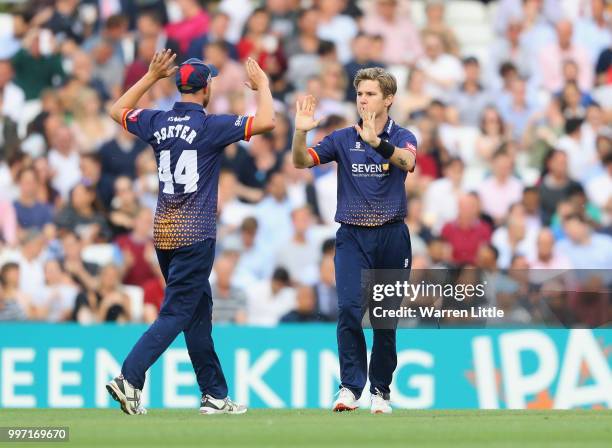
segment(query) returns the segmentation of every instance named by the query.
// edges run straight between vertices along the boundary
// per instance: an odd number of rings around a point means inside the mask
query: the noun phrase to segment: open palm
[[[312,95],[307,95],[300,103],[299,99],[296,103],[295,130],[310,131],[319,125],[320,120],[314,120],[314,113],[316,105],[316,101]]]
[[[375,128],[375,121],[376,115],[374,112],[370,112],[364,108],[359,108],[358,111],[359,114],[362,119],[362,126],[356,125],[354,126],[357,131],[362,139],[370,145],[374,145],[377,139],[377,134]]]
[[[171,76],[178,70],[178,67],[174,65],[174,61],[176,57],[175,53],[168,49],[158,52],[156,52],[151,61],[149,67],[148,72],[157,79],[160,79]]]

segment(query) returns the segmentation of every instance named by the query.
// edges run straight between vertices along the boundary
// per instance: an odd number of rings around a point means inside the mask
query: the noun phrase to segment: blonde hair
[[[391,95],[395,95],[397,91],[397,82],[394,76],[382,68],[380,67],[374,67],[370,68],[365,68],[358,71],[353,82],[355,89],[358,89],[359,84],[363,81],[368,80],[377,81],[381,89],[384,98],[385,98]]]
[[[86,110],[90,102],[96,100],[99,102],[101,101],[99,96],[97,92],[93,89],[88,87],[82,87],[78,92],[74,99],[72,107],[72,111],[74,115],[76,121],[83,119],[86,115]]]

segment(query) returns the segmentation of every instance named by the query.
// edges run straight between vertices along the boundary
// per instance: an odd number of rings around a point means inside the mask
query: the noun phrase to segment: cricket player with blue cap
[[[254,116],[208,114],[205,109],[210,100],[218,69],[198,59],[189,59],[177,67],[173,64],[176,56],[169,49],[155,54],[145,75],[116,101],[110,111],[111,117],[128,131],[150,144],[154,152],[159,172],[159,193],[154,222],[154,243],[160,267],[166,282],[165,297],[157,319],[136,343],[122,365],[121,373],[105,386],[127,415],[146,414],[141,404],[141,393],[145,380],[145,373],[182,331],[202,396],[199,410],[203,414],[242,414],[247,408],[234,402],[228,397],[228,387],[212,339],[212,300],[209,280],[214,258],[216,235],[217,192],[222,152],[227,145],[242,140],[248,141],[252,135],[268,132],[274,128],[273,102],[267,77],[255,60],[249,58],[245,64],[248,79],[247,86],[257,92],[257,110]],[[138,101],[159,80],[173,75],[182,98],[168,111],[136,108]]]

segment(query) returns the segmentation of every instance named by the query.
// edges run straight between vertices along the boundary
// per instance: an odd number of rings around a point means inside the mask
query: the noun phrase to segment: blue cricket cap
[[[175,76],[175,80],[178,90],[182,93],[193,93],[203,88],[207,87],[212,78],[218,75],[218,71],[216,67],[211,64],[205,64],[202,60],[195,58],[190,58],[181,64]]]

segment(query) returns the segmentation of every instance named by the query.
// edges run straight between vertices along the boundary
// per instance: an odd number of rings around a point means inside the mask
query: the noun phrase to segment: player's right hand
[[[173,66],[176,55],[169,48],[160,52],[156,52],[149,65],[148,74],[152,76],[157,80],[171,76],[173,76],[178,69],[178,66]]]
[[[245,63],[245,67],[248,79],[245,83],[250,89],[256,91],[265,86],[269,84],[268,78],[266,74],[259,65],[253,58],[249,57]]]
[[[308,95],[301,101],[298,99],[296,103],[296,113],[294,127],[295,125],[295,130],[304,131],[309,131],[317,127],[321,120],[314,120],[314,113],[316,106],[316,100],[312,95]]]

